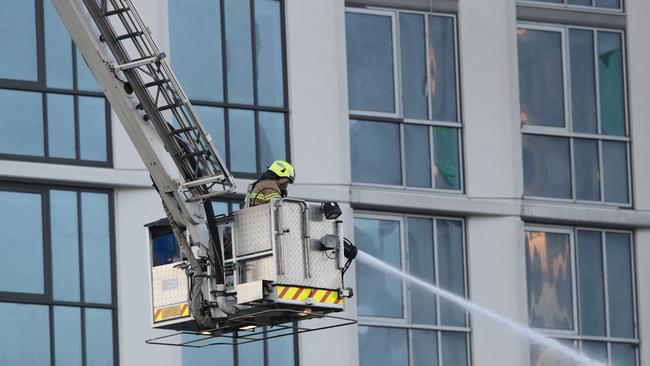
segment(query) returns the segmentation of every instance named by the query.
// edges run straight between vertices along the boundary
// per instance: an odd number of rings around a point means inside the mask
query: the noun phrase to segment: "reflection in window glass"
[[[435,272],[433,220],[425,218],[417,218],[409,217],[407,223],[408,232],[409,264],[409,273],[414,276],[427,282],[432,284],[436,284]],[[415,324],[426,324],[433,325],[437,324],[436,315],[436,296],[418,286],[411,286],[410,291],[411,299],[410,303],[411,307],[411,322]]]
[[[77,192],[71,191],[50,191],[51,226],[52,268],[53,295],[55,299],[69,301],[80,301],[79,247],[78,214]]]
[[[44,281],[43,245],[42,198],[41,194],[16,192],[0,191],[0,227],[2,231],[2,254],[0,258],[0,285],[0,292],[9,292],[43,294],[45,286]]]
[[[590,231],[580,230],[577,232],[578,274],[578,291],[581,330],[583,335],[602,336],[606,336],[605,309],[604,276],[603,269],[603,259],[601,233],[600,231]]]
[[[406,184],[409,186],[426,188],[431,186],[431,166],[429,136],[429,127],[422,125],[414,125],[406,124],[404,127],[405,165],[406,173]]]
[[[208,133],[212,137],[213,143],[224,160],[227,160],[225,137],[225,131],[224,112],[222,108],[203,106],[193,106]]]
[[[615,343],[611,343],[611,355],[612,365],[621,366],[637,366],[636,348],[639,346],[635,344]]]
[[[428,58],[431,80],[428,87],[432,102],[432,116],[434,121],[446,121],[453,122],[458,121],[457,108],[455,58],[454,20],[450,17],[436,16],[429,16],[429,44],[430,53]]]
[[[600,172],[599,165],[598,140],[574,139],[574,160],[576,196],[577,200],[583,200],[600,201]]]
[[[255,173],[256,169],[255,135],[255,124],[253,111],[231,109],[229,111],[229,130],[230,152],[230,167],[234,172]]]
[[[391,113],[395,112],[392,28],[392,18],[387,16],[346,12],[346,19],[347,61],[349,96],[349,105],[351,110],[360,110]]]
[[[60,19],[51,1],[43,1],[44,8],[45,32],[46,74],[48,87],[68,89],[73,89],[73,53],[72,42],[66,28]]]
[[[352,178],[354,182],[400,185],[402,183],[401,174],[400,147],[400,136],[399,125],[395,123],[374,122],[353,120],[350,123]]]
[[[396,318],[403,318],[402,299],[402,283],[399,279],[358,262],[357,267],[357,292],[358,314],[364,316],[380,316]],[[397,268],[401,268],[401,251],[400,246],[401,238],[399,221],[371,219],[355,219],[354,223],[356,243],[360,249],[372,256]]]
[[[0,343],[2,347],[0,353],[0,365],[50,365],[50,332],[48,307],[43,305],[6,303],[0,302],[0,322],[3,330],[0,334]]]
[[[103,309],[85,308],[85,316],[86,366],[108,366],[113,365],[113,332],[109,330],[113,329],[112,310]]]
[[[53,310],[54,336],[54,343],[56,362],[57,365],[75,366],[82,366],[82,340],[81,333],[82,329],[81,320],[81,312],[79,307],[71,307],[55,306]]]
[[[227,58],[226,67],[227,71],[228,101],[232,103],[238,103],[253,104],[253,79],[252,74],[253,66],[252,57],[250,3],[249,1],[234,0],[224,0],[224,13],[226,44],[226,54]]]
[[[37,81],[38,77],[36,37],[36,23],[35,18],[36,14],[35,5],[36,1],[16,0],[5,0],[2,5],[4,9],[0,14],[0,51],[0,79],[14,79],[32,81]]]
[[[103,92],[102,88],[94,76],[89,69],[87,64],[78,49],[76,51],[77,78],[77,88],[80,90],[98,92]]]
[[[433,133],[434,155],[434,166],[435,184],[436,188],[441,189],[460,190],[460,154],[458,133],[458,129],[454,128],[438,127],[433,127]]]
[[[594,45],[593,34],[592,30],[572,29],[569,32],[571,68],[571,77],[572,117],[573,128],[575,132],[592,133],[598,133],[596,109],[596,90],[594,58]]]
[[[445,365],[464,366],[468,365],[467,346],[467,337],[465,333],[455,332],[441,332],[442,354],[442,364]]]
[[[623,56],[621,35],[618,33],[597,31],[598,47],[598,62],[600,93],[600,106],[602,129],[603,134],[621,136],[625,136],[625,112],[623,72]]]
[[[520,111],[521,124],[539,125],[557,127],[565,126],[562,51],[561,32],[533,30],[520,28],[517,32],[518,40]]]
[[[525,134],[522,136],[523,144],[524,178],[524,193],[528,196],[560,198],[571,198],[571,172],[569,152],[569,139],[567,138]]]
[[[374,327],[358,326],[359,344],[360,366],[408,366],[408,358],[407,333],[405,329],[393,328]]]
[[[221,30],[221,18],[219,1],[207,0],[169,0],[169,31],[172,53],[171,60],[173,69],[189,97],[193,99],[208,101],[223,101],[223,84]]]
[[[109,208],[108,195],[103,193],[96,193],[82,192],[81,201],[83,256],[84,290],[84,298],[85,302],[109,304],[112,302],[112,293],[111,282],[112,274],[110,260],[111,256],[110,243]]]
[[[74,102],[74,97],[70,95],[56,94],[47,94],[48,135],[48,152],[51,157],[74,159],[76,156],[76,140]]]
[[[464,266],[462,226],[461,221],[436,219],[436,224],[438,254],[439,276],[438,285],[442,288],[447,290],[461,297],[465,297],[465,287]],[[462,308],[444,299],[440,299],[440,321],[442,325],[462,326],[466,325],[465,313]]]
[[[634,338],[633,294],[632,285],[631,252],[630,235],[623,233],[606,232],[606,257],[608,273],[608,283],[607,281],[610,325],[610,336],[618,338]]]
[[[106,113],[106,102],[105,98],[78,96],[79,120],[79,124],[80,158],[84,160],[103,161],[107,161],[107,136]]]
[[[400,30],[401,75],[403,92],[402,99],[405,118],[428,119],[428,99],[427,83],[425,29],[424,16],[410,13],[404,13],[399,15]]]
[[[571,269],[571,252],[568,234],[544,232],[526,231],[526,238],[528,301],[529,324],[536,328],[559,329],[573,330],[573,303]]]
[[[44,156],[44,133],[43,128],[42,93],[7,90],[0,90],[0,111],[2,111],[2,121],[0,124],[0,154],[7,154],[40,156]]]
[[[423,365],[438,366],[438,349],[437,332],[433,331],[417,330],[411,330],[412,337],[413,359],[413,365]]]
[[[259,132],[260,170],[264,170],[275,160],[286,160],[285,123],[285,117],[283,113],[263,112],[259,112]]]
[[[629,202],[628,172],[627,151],[627,144],[623,142],[603,141],[602,144],[604,187],[604,197],[607,202],[625,203]]]
[[[258,100],[259,105],[281,107],[284,105],[283,71],[281,13],[280,2],[273,0],[256,0],[254,3],[256,38],[256,57]]]

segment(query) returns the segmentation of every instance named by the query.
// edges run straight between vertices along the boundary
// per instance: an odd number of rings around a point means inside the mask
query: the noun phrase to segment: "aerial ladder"
[[[148,225],[150,236],[150,270],[153,327],[203,335],[207,338],[179,344],[194,347],[216,344],[246,343],[260,340],[259,331],[247,335],[246,330],[262,327],[273,337],[350,324],[355,321],[331,315],[344,310],[344,298],[352,296],[351,290],[344,287],[343,277],[357,250],[343,238],[339,207],[290,199],[274,199],[269,204],[240,210],[229,216],[215,216],[210,199],[235,192],[235,181],[177,79],[131,0],[51,0],[91,71],[98,81],[151,176],[154,186],[161,198],[166,218]],[[161,263],[155,260],[157,245],[171,240],[177,248],[177,255],[172,255]],[[330,318],[321,326],[310,328],[298,325],[298,320]],[[157,344],[176,344],[168,334],[147,342]]]

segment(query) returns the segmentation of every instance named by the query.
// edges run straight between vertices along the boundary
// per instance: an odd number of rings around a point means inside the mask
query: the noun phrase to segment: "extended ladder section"
[[[222,159],[168,64],[163,53],[159,49],[146,26],[130,0],[74,0],[70,2],[84,3],[85,10],[95,24],[86,25],[86,30],[94,28],[99,34],[99,41],[105,44],[104,50],[110,51],[110,58],[102,57],[116,79],[122,82],[124,97],[130,99],[137,112],[140,121],[123,121],[123,123],[150,123],[166,149],[180,173],[181,178],[176,188],[183,192],[187,201],[198,201],[234,190],[234,180]],[[103,82],[104,89],[109,89]],[[84,54],[89,63],[88,56]]]

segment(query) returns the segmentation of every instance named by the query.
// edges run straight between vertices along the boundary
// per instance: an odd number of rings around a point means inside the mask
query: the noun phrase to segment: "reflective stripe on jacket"
[[[272,179],[264,179],[253,183],[249,187],[248,192],[246,196],[245,203],[245,207],[252,207],[268,203],[271,199],[276,198],[281,198],[281,190],[276,180]]]

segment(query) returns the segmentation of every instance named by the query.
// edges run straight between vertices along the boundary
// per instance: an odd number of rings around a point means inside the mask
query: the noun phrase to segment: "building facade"
[[[644,99],[650,92],[650,49],[646,44],[650,6],[644,0],[326,0],[134,0],[136,6],[161,46],[221,153],[238,180],[238,195],[274,158],[292,161],[298,177],[289,194],[305,200],[337,200],[343,207],[346,233],[361,250],[515,321],[534,328],[605,363],[618,366],[650,364],[650,270],[642,264],[650,257],[650,171],[644,159],[650,151],[642,142],[650,127],[644,120],[650,109]],[[7,0],[0,19],[0,225],[4,234],[0,240],[0,363],[4,365],[330,365],[532,365],[562,365],[563,361],[493,320],[464,312],[449,302],[358,262],[346,276],[356,291],[344,314],[358,320],[358,325],[238,346],[196,350],[148,345],[143,342],[165,333],[151,329],[145,224],[165,215],[143,164],[48,0]],[[220,214],[237,209],[240,195],[214,204]]]

